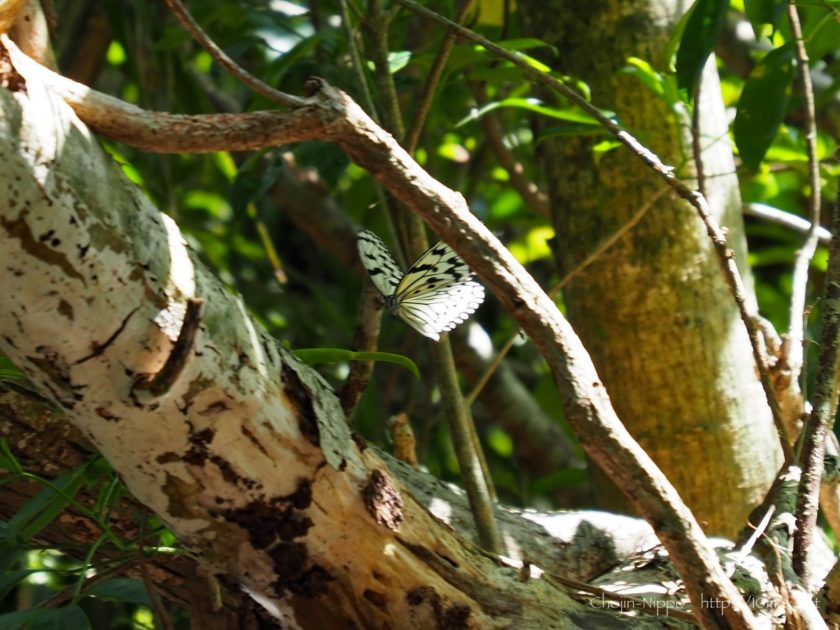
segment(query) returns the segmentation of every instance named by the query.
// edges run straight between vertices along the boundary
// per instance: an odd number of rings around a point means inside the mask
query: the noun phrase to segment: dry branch
[[[753,618],[743,599],[725,575],[700,528],[672,486],[624,428],[614,412],[606,392],[581,342],[547,295],[494,235],[471,214],[462,196],[431,178],[390,136],[377,127],[348,96],[316,79],[307,83],[308,104],[288,114],[259,113],[236,116],[179,116],[149,113],[96,93],[35,65],[4,40],[16,68],[35,89],[43,80],[45,89],[66,99],[81,118],[103,134],[155,151],[191,151],[232,150],[270,146],[311,139],[336,142],[356,162],[371,172],[395,197],[418,214],[469,263],[531,338],[550,366],[563,401],[567,419],[578,434],[589,455],[612,478],[617,481],[669,551],[704,626],[717,627],[725,622],[735,627],[753,627]],[[330,479],[327,501],[338,500],[339,487],[349,491],[347,473],[326,468],[324,477]],[[345,446],[333,455],[333,466],[342,459],[355,460]],[[289,360],[281,355],[269,354],[272,371]],[[713,609],[703,605],[704,601],[728,602],[726,607]],[[123,327],[132,319],[133,312],[122,312]],[[292,369],[297,377],[284,370],[289,379],[301,378],[298,368]],[[366,467],[358,464],[349,467],[359,475]],[[296,491],[287,484],[285,496],[292,497]],[[462,598],[461,592],[449,592],[452,598]],[[270,380],[260,387],[276,388]],[[165,514],[168,501],[163,505],[157,505]],[[415,555],[423,564],[429,558]],[[247,335],[241,342],[250,346]]]

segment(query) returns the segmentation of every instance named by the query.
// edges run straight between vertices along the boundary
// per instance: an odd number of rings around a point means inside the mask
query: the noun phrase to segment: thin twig
[[[271,101],[291,107],[299,107],[305,104],[305,100],[275,89],[253,76],[229,57],[202,29],[179,0],[165,0],[172,12],[200,45],[220,64],[251,89]]]
[[[268,228],[260,217],[259,212],[254,202],[247,203],[247,214],[253,223],[269,263],[272,267],[277,282],[282,286],[287,284],[288,278],[283,266],[283,264]]]
[[[480,546],[495,554],[501,553],[501,542],[493,511],[491,484],[485,476],[486,463],[482,466],[482,457],[476,431],[461,392],[448,335],[442,334],[439,342],[431,347],[432,366],[440,387],[443,412],[448,423],[453,446],[460,468],[461,477],[475,521]],[[398,138],[405,136],[402,117],[394,83],[388,64],[387,17],[384,12],[382,0],[371,0],[368,6],[367,27],[369,33],[371,53],[376,70],[375,78],[380,95],[382,117],[385,128]],[[404,258],[410,262],[428,248],[423,222],[419,216],[396,204],[390,214]]]
[[[783,352],[790,372],[790,388],[792,393],[797,394],[801,391],[799,382],[804,360],[804,315],[810,265],[819,241],[817,231],[820,221],[821,191],[817,142],[816,119],[813,89],[809,67],[809,60],[804,42],[797,7],[792,2],[788,7],[788,16],[795,42],[795,48],[801,83],[801,89],[805,114],[806,144],[808,159],[809,182],[811,190],[809,213],[811,225],[803,245],[796,255],[792,278],[792,287],[786,347],[787,352]]]
[[[370,0],[368,7],[368,12],[364,25],[369,35],[370,45],[370,54],[376,71],[374,77],[379,93],[379,99],[382,106],[381,116],[385,127],[398,138],[402,138],[404,134],[404,127],[398,99],[388,61],[389,46],[388,39],[388,19],[384,11],[384,0]]]
[[[840,354],[840,192],[833,210],[831,225],[832,240],[829,246],[829,261],[825,281],[823,305],[823,316],[818,367],[812,400],[812,408],[800,437],[802,448],[800,459],[802,472],[796,509],[797,528],[794,534],[794,544],[793,561],[794,569],[805,585],[809,582],[808,558],[815,529],[818,509],[820,484],[823,472],[826,436],[832,429],[837,391],[838,361]]]
[[[361,294],[351,346],[354,351],[375,351],[377,347],[382,314],[381,300],[377,291],[370,282],[365,282]],[[349,373],[338,393],[341,405],[348,423],[352,423],[353,414],[360,399],[365,390],[374,366],[374,361],[351,361]]]
[[[702,93],[702,74],[698,79],[695,90],[692,114],[691,129],[693,159],[695,167],[697,183],[697,190],[706,198],[705,172],[702,155],[703,149],[701,143],[701,123],[700,118],[701,112],[700,101]]]
[[[669,189],[663,186],[644,203],[628,221],[600,243],[581,263],[564,275],[547,293],[550,297],[555,298],[562,288],[578,274],[591,264],[624,235],[636,225],[646,213]],[[466,399],[468,404],[472,405],[493,374],[512,347],[520,333],[518,331],[513,334],[499,351],[493,361],[482,376],[473,387]]]
[[[502,130],[498,118],[494,112],[486,112],[479,120],[489,144],[493,151],[500,165],[505,169],[509,176],[511,185],[517,190],[525,202],[546,218],[550,213],[550,206],[548,197],[536,184],[529,180],[525,173],[524,168],[504,143]],[[473,93],[480,107],[486,99],[486,95],[483,88],[479,83],[472,82]]]
[[[351,346],[354,351],[373,351],[377,350],[382,314],[381,304],[376,289],[366,282],[361,294]],[[374,367],[374,361],[353,361],[350,365],[350,371],[339,392],[339,398],[348,423],[352,423],[354,411],[366,388]],[[378,113],[371,94],[349,13],[347,0],[341,0],[342,24],[351,61],[351,65],[368,111],[374,120],[378,120]],[[375,182],[374,189],[378,202],[383,207],[391,207],[381,186]]]
[[[155,586],[147,566],[145,563],[140,563],[139,568],[144,585],[147,591],[155,618],[162,630],[173,630],[174,628],[171,618]]]
[[[185,312],[178,338],[174,344],[163,366],[155,374],[145,374],[139,377],[132,388],[136,391],[146,391],[153,397],[160,397],[167,393],[172,388],[192,355],[194,349],[193,344],[201,323],[204,302],[203,298],[188,298],[186,302]]]
[[[402,144],[409,153],[413,153],[416,148],[437,87],[456,39],[455,32],[448,32],[439,46],[437,54],[425,82],[418,106],[414,114],[411,125]],[[473,7],[475,0],[461,0],[453,20],[460,24]]]
[[[701,193],[686,186],[674,173],[673,167],[665,165],[656,154],[643,145],[631,134],[589,102],[580,94],[549,74],[537,68],[520,54],[506,50],[474,32],[457,24],[411,0],[393,0],[414,12],[457,31],[464,38],[479,44],[494,54],[508,60],[521,69],[526,76],[555,90],[595,119],[660,177],[681,197],[696,209],[714,246],[728,285],[734,297],[741,318],[747,330],[760,380],[772,414],[786,461],[792,461],[790,444],[769,370],[765,349],[752,307],[746,296],[746,291],[736,263],[734,251],[728,246],[725,233],[714,218],[706,199]]]
[[[353,29],[350,19],[347,0],[340,0],[342,16],[342,26],[344,30],[347,47],[351,57],[351,66],[356,77],[356,81],[363,94],[365,106],[373,119],[378,121],[379,117],[370,91],[361,58],[356,41],[356,34]]]
[[[782,225],[797,232],[804,233],[810,232],[813,224],[809,221],[797,215],[792,214],[765,204],[757,203],[748,203],[743,206],[743,210],[744,214],[762,219]],[[831,232],[820,225],[816,226],[815,231],[822,245],[827,245],[831,238]]]

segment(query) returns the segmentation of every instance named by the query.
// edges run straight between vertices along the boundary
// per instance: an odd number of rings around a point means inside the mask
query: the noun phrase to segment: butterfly
[[[451,330],[473,313],[483,301],[485,296],[483,286],[472,280],[474,273],[466,263],[458,257],[451,247],[442,241],[431,247],[418,258],[404,274],[380,238],[370,231],[363,229],[358,233],[358,248],[361,260],[377,290],[382,294],[387,310],[407,323],[423,335],[437,341],[441,332]]]

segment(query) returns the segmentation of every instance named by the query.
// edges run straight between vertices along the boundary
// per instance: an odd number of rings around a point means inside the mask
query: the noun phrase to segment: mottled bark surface
[[[159,515],[205,565],[244,586],[281,621],[304,627],[620,627],[640,624],[572,601],[554,580],[522,580],[518,569],[486,555],[427,512],[373,451],[352,440],[337,399],[317,373],[298,362],[249,318],[241,300],[223,287],[195,258],[172,220],[156,210],[105,155],[69,108],[32,79],[0,91],[0,278],[5,298],[0,305],[0,350],[27,373],[118,472],[136,499]],[[167,365],[184,327],[189,299],[205,301],[191,346],[169,389],[161,392],[141,385]]]
[[[781,462],[770,412],[756,373],[746,331],[722,275],[710,241],[693,208],[668,195],[656,203],[637,225],[570,284],[564,293],[570,319],[591,354],[620,418],[663,470],[709,532],[731,534],[741,526],[749,510],[761,500]],[[688,115],[681,106],[671,107],[635,78],[620,72],[631,55],[650,61],[657,70],[665,70],[664,48],[677,19],[677,2],[546,1],[520,3],[529,33],[556,45],[562,52],[553,67],[588,83],[594,104],[617,112],[623,124],[688,179],[693,177]],[[575,267],[602,241],[621,228],[661,186],[641,162],[622,147],[596,157],[592,146],[602,138],[564,138],[545,142],[542,156],[550,189],[553,221],[557,232],[556,252],[561,274]],[[737,252],[742,273],[746,274],[745,245],[737,185],[716,72],[710,64],[702,83],[702,141],[708,198],[717,220],[729,229],[730,246]],[[614,488],[601,483],[601,497],[605,505],[623,505]]]

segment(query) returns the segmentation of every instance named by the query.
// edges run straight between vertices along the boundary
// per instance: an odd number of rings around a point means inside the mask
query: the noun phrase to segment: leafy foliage
[[[406,411],[414,423],[420,459],[432,473],[453,481],[459,472],[443,422],[438,390],[429,375],[426,341],[399,322],[385,319],[378,353],[354,353],[349,349],[363,276],[354,268],[356,227],[365,226],[379,234],[391,234],[386,210],[369,174],[354,165],[335,146],[313,142],[244,155],[232,154],[160,156],[105,142],[127,175],[160,207],[174,217],[192,245],[230,288],[243,294],[254,316],[276,337],[288,343],[302,360],[317,365],[327,379],[339,385],[353,360],[379,361],[356,415],[355,428],[370,440],[387,446],[383,417]],[[141,581],[117,578],[90,583],[86,576],[152,553],[174,553],[172,537],[161,524],[149,519],[136,539],[127,540],[110,529],[109,514],[125,497],[120,479],[98,458],[49,480],[27,472],[5,441],[0,450],[5,485],[25,478],[41,488],[2,525],[1,626],[89,628],[88,613],[106,608],[120,624],[140,626],[149,619],[150,596]],[[605,131],[579,109],[535,89],[511,63],[494,58],[481,46],[457,43],[443,72],[415,156],[438,180],[465,194],[474,213],[498,235],[546,288],[556,280],[550,223],[515,190],[482,125],[493,115],[502,131],[502,141],[524,177],[546,189],[535,156],[545,138],[602,135]],[[675,40],[675,72],[667,71],[656,60],[628,59],[625,70],[675,111],[690,102],[702,69],[729,21],[749,21],[760,37],[747,42],[748,77],[720,65],[724,99],[737,113],[732,130],[743,167],[738,168],[745,203],[760,202],[804,216],[807,177],[800,102],[792,94],[795,70],[790,34],[781,18],[785,4],[779,0],[747,0],[744,5],[726,0],[698,0]],[[91,15],[68,2],[61,3],[56,45],[62,70],[83,70],[76,53],[88,37],[101,37],[99,58],[84,79],[101,90],[150,109],[189,113],[256,110],[275,107],[242,87],[195,44],[159,3],[106,1],[99,5],[109,29],[104,34],[86,35]],[[351,66],[352,55],[339,2],[316,3],[194,0],[189,6],[196,19],[229,54],[267,83],[297,94],[306,76],[321,75],[364,105],[365,94]],[[588,476],[577,468],[542,474],[518,455],[511,434],[480,404],[474,408],[499,496],[505,503],[542,507],[565,504],[567,490],[584,487]],[[414,121],[424,82],[445,33],[400,10],[390,25],[391,52],[387,60],[406,123]],[[762,313],[781,329],[786,325],[791,260],[802,239],[781,226],[749,219],[750,258]],[[831,5],[803,8],[808,51],[823,80],[818,86],[821,156],[828,159],[835,152],[838,27]],[[509,50],[527,51],[531,63],[549,72],[561,51],[519,32],[515,15],[501,16],[493,2],[483,1],[472,27]],[[558,396],[543,362],[523,342],[514,346],[511,363],[543,413],[564,427]],[[67,508],[99,524],[103,535],[87,548],[47,552],[37,539]],[[476,315],[474,333],[498,349],[515,330],[512,320],[489,298]],[[361,68],[381,108],[383,95],[376,93],[361,2],[350,1],[350,29],[365,61]],[[0,357],[0,387],[26,387],[24,376]],[[836,193],[837,163],[826,160],[822,168],[828,198]],[[70,592],[66,606],[37,607],[57,594]],[[33,607],[17,611],[14,596],[26,593]],[[563,77],[587,96],[586,77]],[[817,272],[826,269],[825,251],[812,264]],[[455,2],[436,3],[442,13],[451,15]],[[77,500],[79,492],[94,498],[93,505]],[[546,122],[535,131],[533,116]],[[463,378],[466,390],[478,379]],[[609,139],[599,149],[613,148]]]

